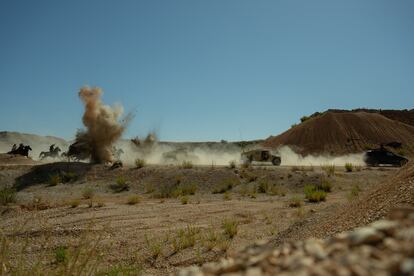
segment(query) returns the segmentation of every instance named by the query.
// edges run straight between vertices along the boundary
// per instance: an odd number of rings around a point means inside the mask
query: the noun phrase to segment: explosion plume
[[[85,107],[85,111],[83,117],[83,123],[87,129],[78,131],[76,138],[76,142],[84,145],[89,151],[91,162],[96,163],[112,162],[112,152],[111,154],[112,145],[121,137],[127,126],[131,118],[131,113],[122,119],[120,119],[123,113],[123,109],[121,105],[109,106],[105,105],[101,102],[102,90],[96,86],[92,88],[85,86],[80,89],[79,96]]]

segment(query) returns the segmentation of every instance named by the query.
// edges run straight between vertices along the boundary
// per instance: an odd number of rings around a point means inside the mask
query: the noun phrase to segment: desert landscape
[[[324,238],[365,225],[384,217],[395,207],[413,205],[412,163],[400,167],[388,166],[369,167],[364,162],[362,144],[366,147],[384,141],[404,140],[402,148],[388,150],[411,156],[414,127],[373,113],[377,122],[371,130],[371,113],[361,111],[343,112],[328,111],[304,121],[281,135],[251,142],[217,142],[181,143],[159,142],[151,138],[114,141],[118,149],[122,149],[119,160],[105,163],[67,160],[63,157],[40,159],[5,153],[0,155],[1,206],[2,251],[0,255],[6,273],[24,273],[34,270],[41,274],[45,273],[117,275],[117,273],[166,275],[177,273],[200,273],[185,268],[191,266],[199,266],[223,259],[238,256],[252,246],[263,251],[306,238]],[[2,149],[13,144],[30,143],[35,155],[51,143],[65,150],[71,143],[59,138],[2,132]],[[339,130],[346,134],[360,125],[366,132],[358,131],[358,147],[350,147],[345,139],[334,139],[320,134],[320,129],[306,124],[317,124],[316,120],[322,120],[332,134]],[[242,153],[248,149],[265,149],[281,156],[281,166],[275,166],[269,162],[243,162]],[[330,126],[332,122],[340,122],[334,117],[344,115],[358,117],[358,122],[345,120],[340,126]],[[306,131],[308,143],[296,142],[295,137],[305,137],[300,132]],[[302,153],[293,151],[300,143],[304,145]],[[382,129],[388,128],[388,124],[395,128],[384,133]]]
[[[182,0],[178,1],[107,0],[35,1],[0,1],[0,276],[119,276],[152,275],[193,276],[414,276],[414,35],[414,1],[367,0],[327,1]]]

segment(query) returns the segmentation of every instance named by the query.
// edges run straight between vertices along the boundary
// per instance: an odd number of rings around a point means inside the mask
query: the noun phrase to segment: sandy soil
[[[18,189],[17,202],[1,207],[0,229],[15,243],[10,252],[14,266],[18,261],[25,260],[21,266],[30,266],[36,260],[41,260],[42,269],[52,269],[58,265],[54,261],[54,253],[59,246],[79,248],[86,240],[98,241],[96,248],[101,260],[99,266],[105,267],[121,264],[129,266],[139,264],[148,274],[165,275],[185,266],[207,262],[237,251],[256,242],[270,240],[278,233],[306,217],[346,202],[351,189],[357,183],[362,190],[369,189],[396,170],[392,168],[363,169],[347,174],[343,168],[336,168],[334,176],[328,176],[321,167],[303,168],[259,166],[248,169],[213,166],[197,167],[186,169],[175,166],[149,166],[139,169],[128,167],[112,170],[105,166],[80,163],[61,163],[30,166],[14,165],[0,166],[1,186],[15,185]],[[303,185],[319,182],[327,178],[333,185],[333,191],[329,193],[326,201],[321,203],[304,203],[303,208],[290,208],[289,203],[293,195],[303,196]],[[182,198],[156,198],[157,190],[176,185],[177,181],[198,187],[194,195],[188,196],[189,202],[182,205]],[[63,172],[76,174],[77,180],[52,187],[47,183],[50,175]],[[226,219],[238,222],[237,234],[231,239],[224,239],[222,225]],[[176,250],[180,235],[180,229],[191,232],[194,239],[190,246]],[[251,192],[263,181],[277,187],[277,195]],[[238,184],[225,194],[212,194],[213,189],[230,179]],[[120,177],[124,177],[130,189],[116,194],[111,187]],[[139,195],[140,203],[128,206],[127,201],[134,195]],[[93,199],[83,199],[86,190],[93,191]],[[72,208],[70,204],[79,199],[79,206]],[[211,238],[214,234],[219,237],[211,245]],[[156,247],[160,252],[155,256]]]

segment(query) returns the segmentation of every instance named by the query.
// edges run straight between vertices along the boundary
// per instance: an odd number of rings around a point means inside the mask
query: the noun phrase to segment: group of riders
[[[46,158],[60,158],[58,157],[68,158],[68,160],[72,159],[76,161],[87,159],[89,156],[88,152],[79,147],[76,147],[76,143],[70,146],[67,152],[63,152],[60,156],[59,152],[62,150],[54,144],[49,147],[49,151],[42,151],[39,155],[39,159],[42,160]],[[29,145],[25,145],[21,142],[18,147],[15,143],[12,147],[11,151],[7,154],[20,155],[27,157],[29,156],[29,151],[33,150]],[[115,160],[119,160],[121,155],[124,153],[122,149],[118,149],[115,147],[112,148],[112,153]]]

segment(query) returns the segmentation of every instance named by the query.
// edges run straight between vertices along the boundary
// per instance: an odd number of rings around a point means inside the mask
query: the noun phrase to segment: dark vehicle
[[[406,158],[393,153],[393,152],[389,151],[384,148],[381,148],[377,149],[369,150],[365,153],[364,158],[365,163],[369,166],[388,165],[397,166],[401,166],[405,165],[408,161]]]
[[[253,150],[246,152],[242,153],[242,159],[247,163],[252,163],[253,161],[266,162],[272,162],[273,165],[278,166],[281,164],[281,160],[280,156],[274,155],[268,150]]]

